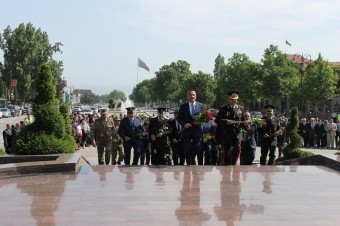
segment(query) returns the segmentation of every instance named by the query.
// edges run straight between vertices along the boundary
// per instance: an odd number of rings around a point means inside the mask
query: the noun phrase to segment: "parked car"
[[[11,116],[11,111],[7,108],[0,108],[0,111],[2,115],[2,117],[6,118],[10,118]]]
[[[79,111],[79,114],[82,115],[92,115],[94,113],[92,109],[83,109]]]
[[[18,116],[19,118],[21,111],[21,110],[19,106],[15,105],[11,105],[7,107],[11,112],[11,116],[16,117],[14,116]]]
[[[76,113],[79,114],[82,109],[81,107],[75,107],[72,109],[72,113]]]

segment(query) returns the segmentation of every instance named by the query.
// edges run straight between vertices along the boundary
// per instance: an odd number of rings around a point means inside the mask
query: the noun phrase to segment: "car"
[[[11,116],[11,111],[7,108],[0,108],[0,112],[2,113],[2,117],[6,118],[10,118]]]
[[[18,116],[19,117],[21,112],[21,108],[19,106],[15,105],[11,105],[6,107],[11,111],[11,116],[16,117],[14,116]]]
[[[80,107],[75,107],[72,109],[72,113],[78,113],[76,114],[81,113],[79,112],[83,109]]]
[[[259,111],[251,111],[249,112],[250,114],[252,119],[262,119],[263,116],[261,112]]]
[[[79,111],[79,114],[82,115],[91,115],[95,112],[91,109],[86,109],[88,108],[84,109],[83,109]]]

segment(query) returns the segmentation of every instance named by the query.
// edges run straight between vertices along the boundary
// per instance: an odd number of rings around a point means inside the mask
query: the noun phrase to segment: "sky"
[[[340,35],[340,1],[336,0],[100,0],[96,1],[90,0],[0,0],[0,34],[9,25],[13,30],[21,23],[32,23],[35,28],[47,32],[51,44],[62,42],[62,54],[55,54],[54,59],[63,61],[64,65],[63,77],[68,81],[68,89],[90,89],[97,95],[107,94],[114,90],[122,91],[127,95],[131,94],[137,83],[155,77],[155,73],[163,66],[183,59],[188,62],[193,73],[201,71],[212,75],[216,58],[219,53],[227,60],[235,53],[245,53],[253,62],[260,62],[265,50],[272,44],[278,46],[281,51],[291,54],[310,54],[313,59],[317,58],[319,53],[328,61],[340,61],[340,48],[338,44]],[[150,68],[150,72],[136,66],[139,57]],[[3,53],[0,49],[0,61],[3,62]],[[287,39],[291,46],[285,44]]]

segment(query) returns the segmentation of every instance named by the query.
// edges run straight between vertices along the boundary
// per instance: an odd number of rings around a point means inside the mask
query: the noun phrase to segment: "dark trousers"
[[[203,143],[204,162],[204,165],[215,165],[217,160],[217,156],[215,147],[215,143],[213,139],[211,139],[206,142],[207,143]]]
[[[172,159],[173,157],[173,164],[176,165],[184,165],[185,159],[184,153],[182,149],[181,141],[177,142],[179,143],[173,143],[172,141],[171,145],[173,154]]]
[[[141,151],[140,161],[140,165],[149,165],[150,163],[150,150],[147,148],[142,148]]]
[[[235,135],[234,139],[227,141],[224,142],[223,149],[223,157],[220,158],[225,158],[220,160],[225,162],[220,163],[223,165],[236,165],[238,158],[240,154],[240,145]]]
[[[267,156],[269,152],[269,158],[268,165],[273,165],[275,162],[275,157],[276,146],[270,144],[270,142],[265,142],[263,139],[261,146],[261,151],[260,164],[262,165],[266,165],[267,160]]]
[[[190,128],[183,131],[182,144],[183,149],[187,165],[194,165],[196,156],[199,152],[201,148],[201,136],[193,135],[192,134],[191,128]]]
[[[166,139],[157,139],[152,143],[151,148],[152,149],[154,156],[154,161],[151,163],[154,165],[166,165],[166,159],[165,154],[166,156],[167,143]]]
[[[253,161],[255,158],[255,156],[256,148],[254,148],[251,146],[249,141],[242,141],[241,144],[241,149],[240,164],[243,165],[252,165]]]
[[[125,165],[130,165],[131,155],[131,150],[133,147],[134,151],[134,154],[133,161],[132,165],[137,165],[140,155],[140,150],[141,144],[140,140],[131,140],[123,143],[125,158],[124,156],[124,161]]]

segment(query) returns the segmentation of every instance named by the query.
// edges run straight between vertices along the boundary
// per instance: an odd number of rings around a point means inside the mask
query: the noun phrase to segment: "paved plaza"
[[[146,225],[244,225],[248,226],[279,225],[300,226],[322,225],[332,226],[339,225],[340,219],[339,211],[340,207],[340,173],[325,166],[302,166],[298,165],[282,166],[162,166],[158,167],[150,166],[96,166],[96,148],[86,148],[79,151],[92,166],[82,160],[78,173],[30,174],[0,178],[0,209],[1,225]],[[335,160],[340,161],[340,157],[333,155]]]

